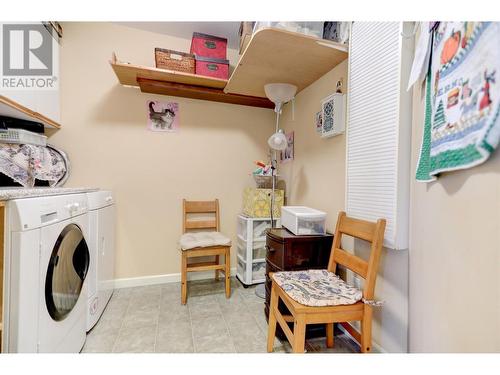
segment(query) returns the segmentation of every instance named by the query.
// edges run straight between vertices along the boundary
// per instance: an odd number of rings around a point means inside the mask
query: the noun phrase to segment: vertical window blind
[[[409,173],[410,161],[411,97],[404,89],[411,60],[409,55],[413,49],[406,46],[402,36],[403,24],[396,22],[354,22],[351,31],[349,62],[348,116],[346,170],[346,209],[349,216],[374,221],[380,218],[387,218],[384,246],[395,249],[408,249]]]

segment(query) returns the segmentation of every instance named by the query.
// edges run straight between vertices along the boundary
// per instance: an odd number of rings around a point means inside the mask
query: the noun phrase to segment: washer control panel
[[[26,198],[9,201],[11,230],[14,231],[21,231],[33,229],[48,225],[76,216],[87,213],[88,211],[88,200],[86,194],[67,194],[58,196],[48,196],[32,198]]]

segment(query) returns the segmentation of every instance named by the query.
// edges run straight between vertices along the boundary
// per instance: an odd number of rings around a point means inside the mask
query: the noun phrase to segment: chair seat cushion
[[[304,271],[287,271],[277,272],[273,274],[273,279],[292,299],[301,304],[308,306],[323,306],[350,305],[362,300],[362,291],[346,283],[335,274],[326,270],[306,270]]]
[[[186,233],[182,235],[179,241],[180,246],[182,250],[187,250],[195,248],[200,248],[216,246],[231,246],[231,240],[219,232],[206,232],[192,232]]]

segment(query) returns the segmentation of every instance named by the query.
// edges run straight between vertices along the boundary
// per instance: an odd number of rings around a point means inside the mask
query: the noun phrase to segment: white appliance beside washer
[[[88,302],[87,315],[87,332],[97,323],[112,295],[114,287],[115,236],[114,228],[115,216],[115,209],[112,191],[95,191],[87,193],[89,208],[90,236],[89,242],[90,262],[87,280]]]
[[[85,280],[89,264],[89,252],[87,242],[89,235],[88,203],[86,194],[69,194],[65,195],[17,199],[8,201],[7,240],[6,288],[8,292],[6,315],[4,321],[4,352],[79,352],[84,345],[86,334],[87,293]]]

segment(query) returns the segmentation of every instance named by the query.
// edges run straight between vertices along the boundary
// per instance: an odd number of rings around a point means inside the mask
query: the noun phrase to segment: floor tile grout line
[[[120,333],[123,329],[127,328],[132,329],[139,329],[143,327],[141,326],[136,326],[125,327],[126,315],[127,317],[128,313],[132,306],[133,297],[137,295],[132,291],[138,291],[141,289],[150,289],[151,286],[144,286],[142,287],[132,288],[131,295],[129,296],[129,300],[127,309],[120,328]],[[158,301],[158,315],[160,306]],[[157,319],[157,325],[158,323],[158,317]],[[160,292],[161,294],[161,290],[160,288]],[[115,345],[116,347],[116,343],[115,341]],[[153,348],[154,350],[154,345]]]
[[[193,346],[193,353],[197,353],[196,344],[195,344],[192,319],[191,312],[191,310],[188,304],[188,301],[186,301],[186,305],[188,310],[189,320],[190,325],[191,329],[191,338]]]
[[[159,323],[161,314],[162,304],[163,292],[163,288],[160,287],[159,305],[158,312],[156,327],[155,332],[155,338],[153,348],[153,353],[156,353],[157,339],[158,339],[159,331]]]
[[[226,328],[226,330],[231,341],[234,351],[234,353],[237,353],[236,347],[231,333],[227,322],[222,311],[219,300],[218,302],[217,300],[217,304]],[[232,296],[228,297],[231,298],[231,297]]]
[[[256,327],[257,334],[260,334],[263,338],[265,344],[267,341],[267,331],[264,331],[264,327],[263,329],[258,322],[258,318],[256,314],[252,312],[248,315],[250,315],[251,319],[253,322],[254,327]],[[250,308],[251,304],[252,305],[257,303],[252,301],[253,296],[249,293],[245,295],[243,292],[239,293],[240,299],[241,299],[244,306]],[[262,310],[259,314],[263,314],[264,300],[263,301],[257,300],[259,305],[262,305]],[[275,349],[281,348],[280,347],[282,346],[280,341],[277,342],[281,345],[278,345]]]
[[[260,326],[256,320],[256,318],[254,314],[251,314],[254,319],[259,330],[263,333],[266,340],[267,342],[267,332],[262,332],[262,330]],[[284,347],[284,344],[276,337],[274,337],[278,340],[279,344],[276,348],[273,348],[273,350],[278,349]],[[241,296],[242,299],[244,304],[248,307],[250,302],[247,301],[248,298]],[[264,300],[265,302],[265,299]]]
[[[266,345],[267,348],[267,340],[268,332],[265,332],[259,324],[255,315],[256,314],[251,314],[256,326],[263,335]],[[276,349],[277,349],[283,346],[281,342],[281,341],[278,340],[279,345],[278,345],[275,349],[273,344],[273,350]],[[247,303],[248,302],[244,302],[246,306],[248,306]],[[263,311],[260,313],[264,313]],[[264,300],[265,302],[265,299]],[[264,305],[264,302],[263,303]],[[267,350],[266,351],[267,353]]]
[[[122,331],[125,319],[126,316],[130,307],[131,301],[131,295],[130,295],[126,298],[128,299],[127,308],[126,307],[125,313],[122,317],[122,321],[121,322],[119,330],[118,328],[118,332],[117,336],[114,341],[113,345],[111,349],[111,353],[114,353],[115,348]],[[120,292],[121,294],[121,289]]]
[[[193,353],[195,353],[195,348],[194,337],[192,321],[189,309],[188,307],[189,319],[189,323],[191,335],[191,337],[193,348]]]
[[[126,318],[131,308],[132,303],[134,294],[135,293],[133,292],[145,287],[139,287],[137,288],[130,288],[131,290],[129,291],[130,295],[129,294],[128,299],[127,308],[123,317],[122,320],[118,334],[118,335],[113,346],[112,351],[113,353],[119,338],[120,338],[123,329],[127,328],[134,329],[138,329],[142,327],[133,327],[135,326],[129,327],[125,327],[125,324]]]

